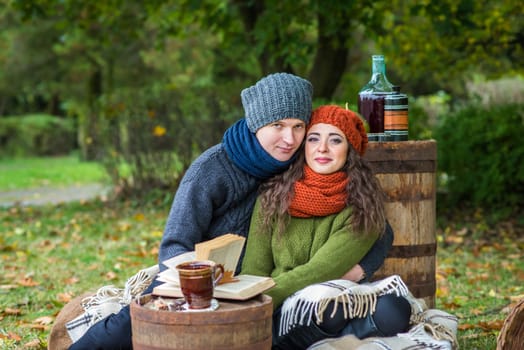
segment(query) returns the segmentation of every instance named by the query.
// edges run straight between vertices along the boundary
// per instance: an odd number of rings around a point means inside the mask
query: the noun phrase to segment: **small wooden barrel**
[[[497,350],[519,350],[523,348],[524,340],[524,299],[521,299],[511,310],[508,316],[505,320],[497,340]]]
[[[148,294],[140,297],[131,303],[130,307],[132,330],[133,350],[159,350],[163,349],[184,350],[212,350],[216,349],[231,350],[249,349],[260,350],[271,349],[272,335],[272,316],[273,310],[271,297],[262,294],[250,300],[238,302],[219,300],[219,308],[214,311],[195,312],[173,311],[162,311],[152,310],[143,306],[152,299],[152,295]]]
[[[437,143],[433,139],[426,141],[378,142],[369,143],[365,156],[370,163],[387,196],[386,209],[387,218],[393,229],[395,238],[392,248],[381,269],[375,273],[373,279],[379,279],[395,274],[400,275],[415,297],[424,299],[429,307],[434,307],[435,303],[436,281],[436,189]]]

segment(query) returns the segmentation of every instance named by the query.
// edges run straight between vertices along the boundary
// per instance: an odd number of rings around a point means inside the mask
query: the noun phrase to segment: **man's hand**
[[[356,264],[346,273],[342,276],[342,279],[351,280],[349,281],[357,282],[357,283],[366,277],[365,271],[363,269],[359,264]]]

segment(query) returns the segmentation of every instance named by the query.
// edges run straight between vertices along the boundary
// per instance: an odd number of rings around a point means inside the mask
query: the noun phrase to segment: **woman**
[[[310,307],[301,309],[289,296],[308,286],[321,282],[340,278],[350,266],[357,264],[380,236],[386,224],[383,202],[384,195],[367,162],[362,157],[367,147],[367,136],[363,123],[354,112],[335,106],[321,106],[313,112],[306,136],[304,149],[290,169],[261,185],[261,193],[255,207],[241,273],[273,277],[277,285],[265,293],[272,297],[275,309],[274,318],[274,347],[284,349],[305,348],[320,339],[337,336],[344,328],[352,325],[354,333],[362,337],[378,334],[389,335],[405,330],[409,324],[410,306],[405,298],[386,293],[377,300],[374,315],[359,313],[359,318],[347,319],[347,311],[335,301],[325,304],[320,314],[311,310],[318,310],[319,303],[328,299],[319,294],[318,302],[302,301]],[[283,310],[282,305],[286,299],[286,303],[299,307]],[[396,291],[405,289],[401,282],[393,281],[399,285]]]

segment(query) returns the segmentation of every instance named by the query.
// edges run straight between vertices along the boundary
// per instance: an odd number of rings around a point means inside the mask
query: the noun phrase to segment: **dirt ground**
[[[78,185],[67,187],[54,188],[50,187],[43,187],[24,190],[17,190],[0,192],[0,207],[7,207],[17,205],[23,206],[36,205],[57,204],[66,202],[87,200],[102,196],[106,196],[108,193],[108,188],[100,184],[89,184],[85,185]]]

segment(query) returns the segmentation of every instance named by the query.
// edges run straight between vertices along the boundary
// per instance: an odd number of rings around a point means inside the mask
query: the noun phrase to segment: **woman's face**
[[[302,120],[298,119],[283,119],[267,125],[256,131],[256,136],[262,147],[274,158],[280,161],[288,161],[295,153],[300,146],[304,138],[306,126]]]
[[[330,124],[319,123],[312,126],[308,132],[305,145],[305,158],[308,165],[314,172],[321,174],[330,174],[340,170],[346,162],[349,148],[349,144],[343,132],[338,128]]]

